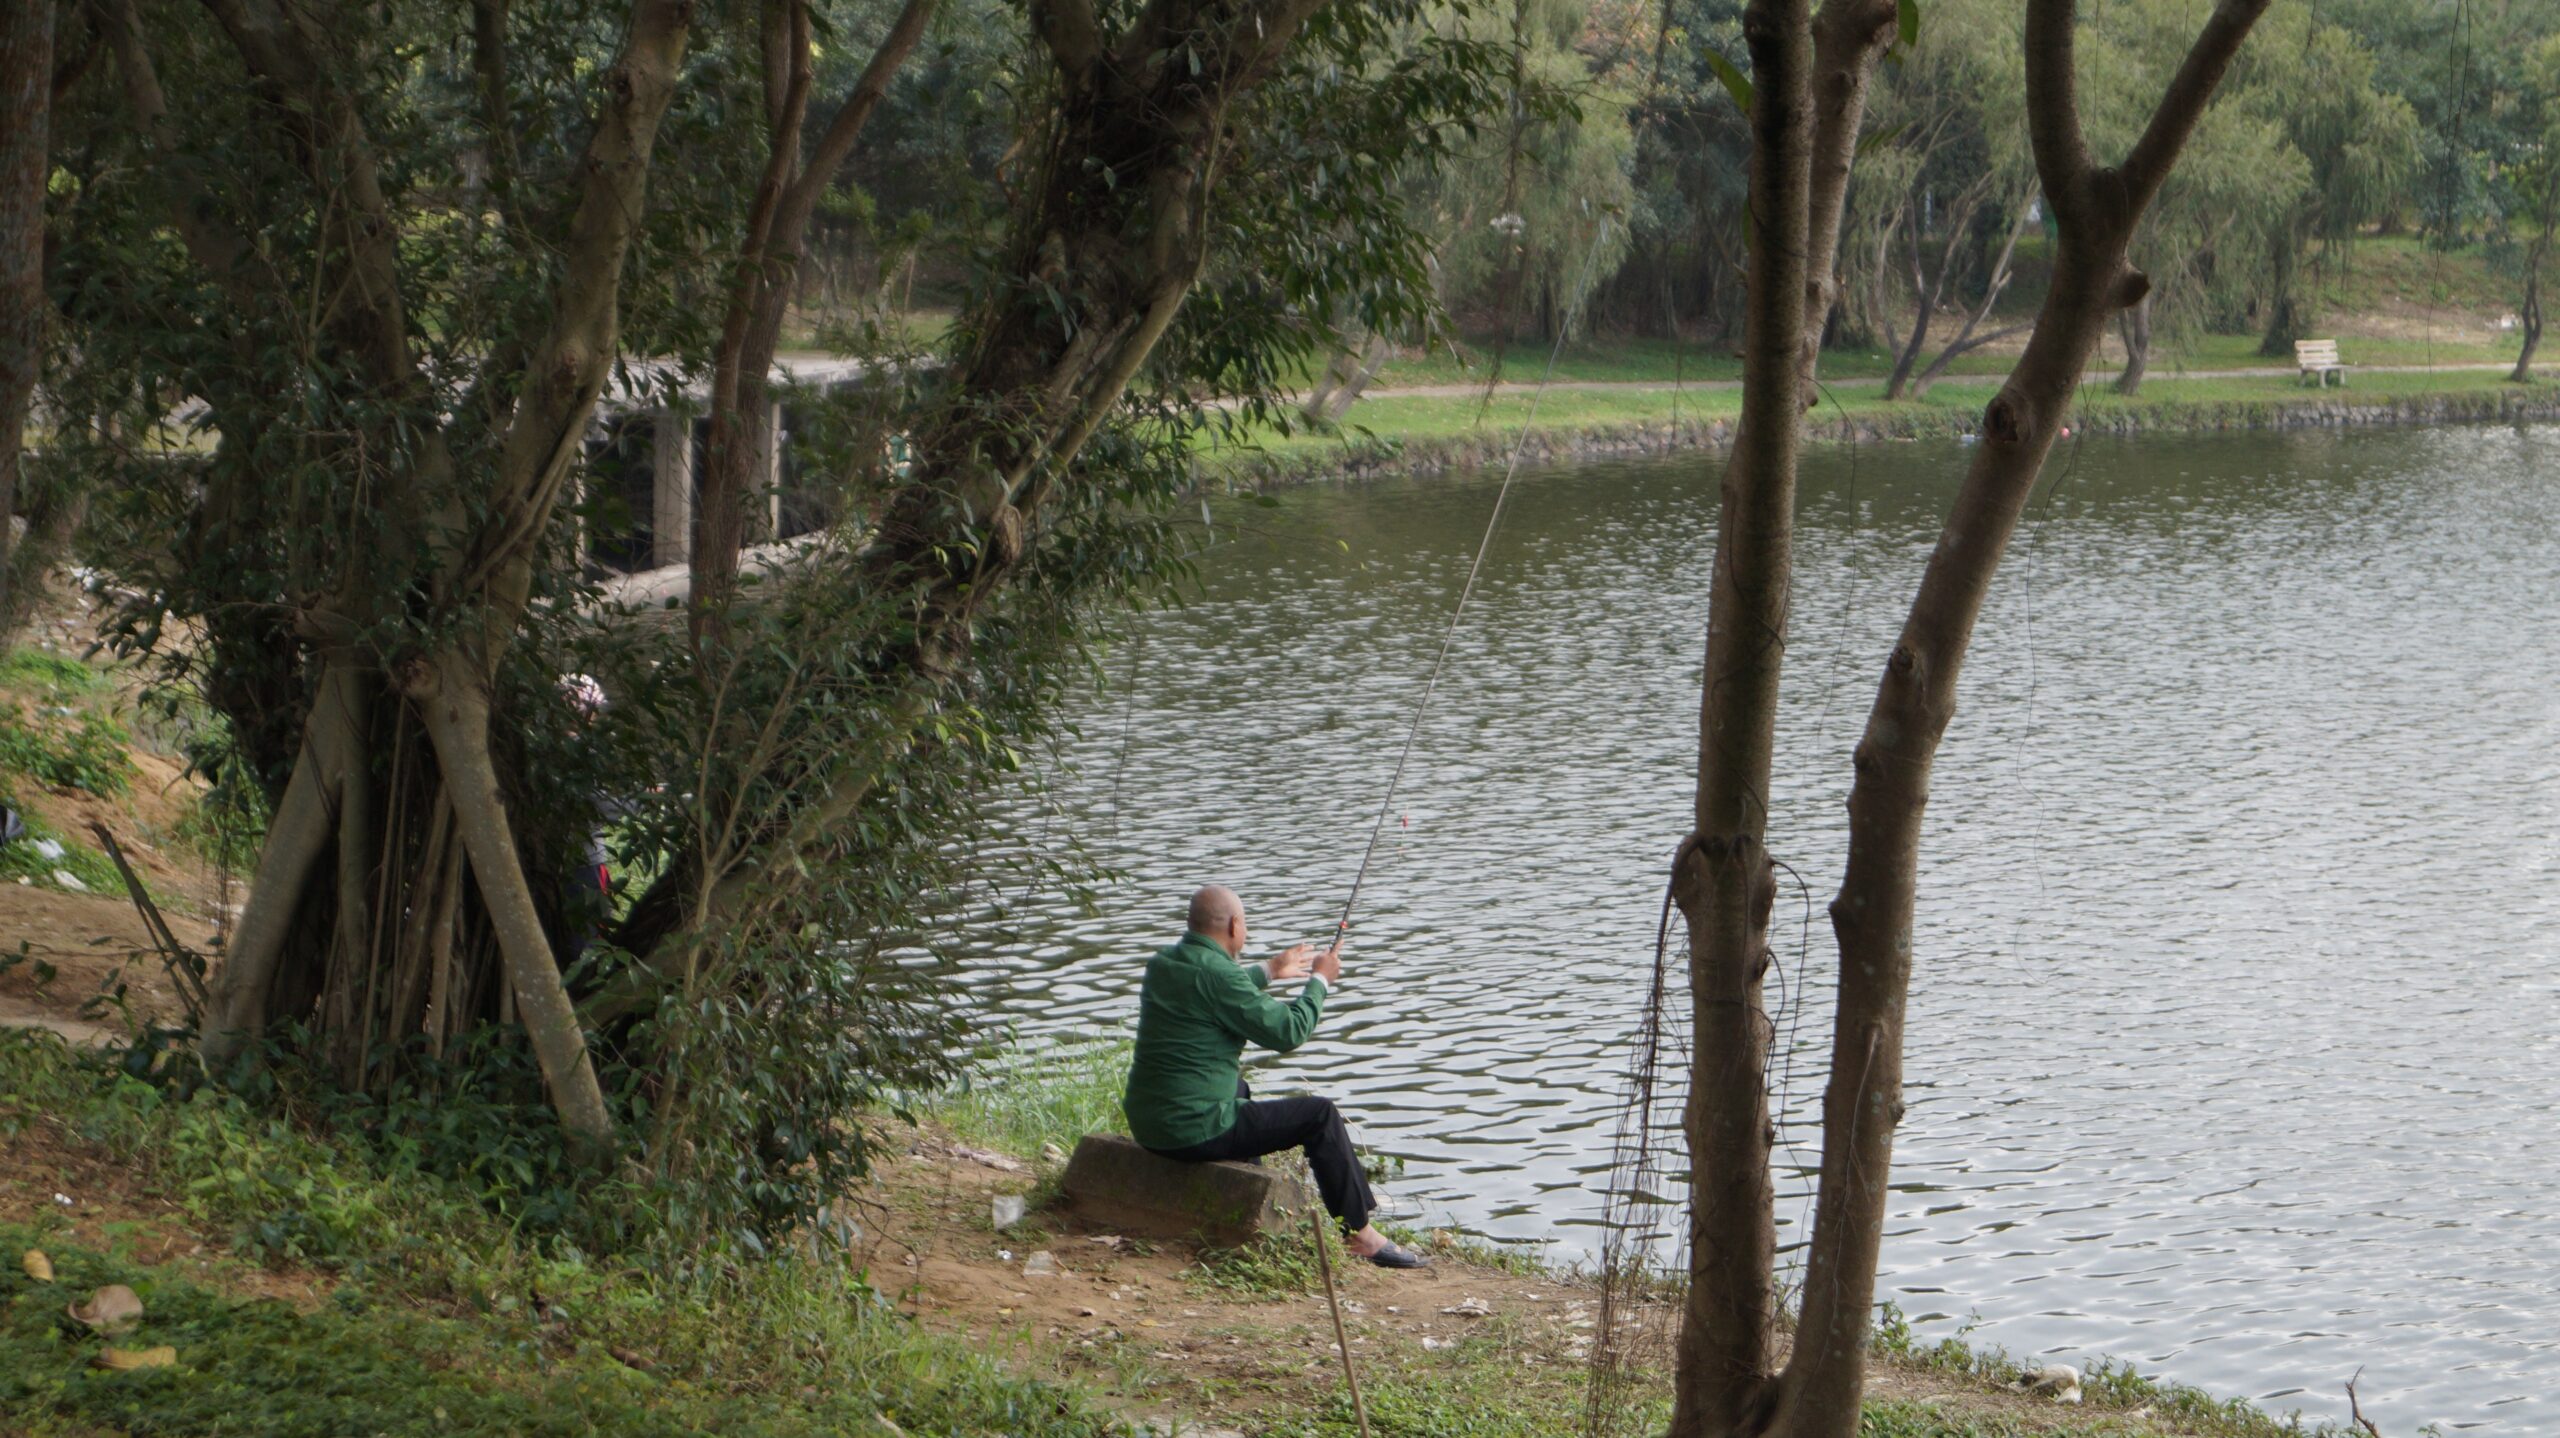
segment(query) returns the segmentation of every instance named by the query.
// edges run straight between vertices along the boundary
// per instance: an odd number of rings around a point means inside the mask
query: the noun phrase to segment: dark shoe
[[[1393,1243],[1389,1242],[1373,1254],[1367,1256],[1367,1261],[1382,1268],[1409,1270],[1429,1267],[1428,1260]]]

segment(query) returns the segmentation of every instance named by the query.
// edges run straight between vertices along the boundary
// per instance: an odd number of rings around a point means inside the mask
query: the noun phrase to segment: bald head
[[[1220,942],[1231,954],[1240,953],[1244,944],[1243,906],[1238,896],[1226,886],[1212,884],[1200,887],[1191,898],[1186,924],[1190,931]]]

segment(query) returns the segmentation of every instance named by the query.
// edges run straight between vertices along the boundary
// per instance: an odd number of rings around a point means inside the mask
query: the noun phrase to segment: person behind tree
[[[1312,1035],[1328,992],[1341,981],[1340,943],[1318,955],[1311,945],[1299,944],[1262,963],[1242,964],[1247,932],[1243,905],[1233,890],[1210,884],[1192,897],[1185,936],[1149,959],[1142,988],[1135,1052],[1123,1103],[1133,1138],[1155,1154],[1184,1161],[1250,1160],[1291,1148],[1303,1148],[1326,1208],[1341,1225],[1349,1251],[1385,1268],[1420,1268],[1425,1260],[1388,1240],[1369,1223],[1377,1202],[1359,1166],[1345,1122],[1332,1100],[1316,1096],[1255,1101],[1240,1072],[1241,1049],[1249,1042],[1285,1055]],[[1302,977],[1307,981],[1295,999],[1282,1003],[1265,993],[1270,984]]]

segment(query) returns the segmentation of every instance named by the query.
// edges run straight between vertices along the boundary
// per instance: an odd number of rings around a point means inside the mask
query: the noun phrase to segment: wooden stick
[[[92,821],[90,828],[118,873],[168,973],[190,1026],[200,1027],[207,1001],[204,985],[197,971],[202,961],[179,941],[149,896],[146,887],[131,866],[110,830],[102,823]]]
[[[2361,1378],[2362,1366],[2346,1383],[2345,1390],[2349,1400],[2352,1420],[2373,1438],[2381,1438],[2380,1431],[2361,1411],[2355,1384]]]
[[[1320,1218],[1311,1210],[1309,1214],[1310,1233],[1316,1249],[1343,1368],[1361,1438],[1369,1438],[1369,1426],[1349,1347]]]

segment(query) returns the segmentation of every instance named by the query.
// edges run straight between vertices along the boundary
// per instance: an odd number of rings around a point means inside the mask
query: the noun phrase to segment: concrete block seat
[[[1238,1162],[1189,1163],[1155,1155],[1126,1137],[1090,1133],[1080,1140],[1061,1182],[1061,1204],[1081,1221],[1136,1236],[1198,1242],[1211,1247],[1237,1247],[1263,1232],[1286,1236],[1305,1224],[1307,1214],[1319,1209],[1319,1200],[1307,1185],[1274,1170]]]

